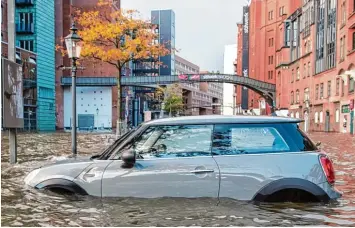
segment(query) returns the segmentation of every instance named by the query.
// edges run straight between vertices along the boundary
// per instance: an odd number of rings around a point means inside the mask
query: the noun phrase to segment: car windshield
[[[91,159],[97,159],[104,160],[109,158],[112,152],[116,147],[120,145],[120,143],[126,139],[132,134],[136,131],[142,126],[140,124],[138,127],[131,130],[127,132],[120,137],[111,145],[107,148],[101,153],[97,155],[92,156]]]

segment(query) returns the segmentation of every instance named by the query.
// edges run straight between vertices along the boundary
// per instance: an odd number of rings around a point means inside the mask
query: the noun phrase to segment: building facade
[[[185,115],[198,115],[217,114],[221,114],[220,104],[222,106],[223,98],[223,84],[219,83],[212,83],[202,82],[200,83],[183,83],[181,84],[184,102],[185,110]],[[198,66],[179,56],[175,55],[175,75],[188,74],[192,74],[209,73],[207,72],[202,72]]]
[[[23,65],[24,79],[24,129],[35,131],[55,131],[55,50],[54,33],[55,29],[54,24],[54,2],[47,2],[43,0],[15,0],[15,10],[16,52],[16,62]],[[7,1],[1,0],[2,16],[2,30],[1,34],[3,51],[2,56],[7,56],[7,41],[8,37],[7,30]]]
[[[258,35],[252,38],[252,25],[258,22],[258,15],[250,13],[250,55],[250,74],[256,73],[262,77],[258,80],[268,81],[276,84],[276,108],[280,110],[287,110],[287,115],[306,120],[299,126],[306,131],[323,131],[348,132],[353,131],[353,111],[354,90],[355,34],[355,7],[353,1],[345,0],[337,0],[281,1],[252,1],[250,7],[251,9],[259,4],[266,4],[275,5],[278,13],[276,27],[267,29],[268,36]],[[260,51],[266,55],[260,55],[262,60],[255,60],[253,48],[253,43],[261,45],[255,49]],[[260,63],[260,67],[267,70],[256,71],[253,67],[258,66],[253,61]],[[272,11],[268,11],[268,21],[274,20]],[[249,106],[255,105],[249,99]],[[267,5],[261,8],[265,9]]]
[[[85,68],[77,71],[77,125],[79,129],[86,129],[90,128],[97,129],[111,129],[116,127],[117,115],[117,74],[118,70],[112,65],[102,62],[95,62],[86,59],[82,61],[79,59],[80,65]],[[55,82],[56,94],[56,125],[57,129],[71,129],[71,85],[70,70],[61,70],[62,66],[70,67],[70,61],[65,55],[64,58],[58,50],[55,55],[56,65],[56,77]],[[64,46],[63,38],[70,33],[71,19],[70,15],[73,14],[75,9],[79,8],[85,11],[94,9],[98,1],[96,0],[59,0],[55,2],[55,40],[57,45]],[[120,1],[115,1],[111,10],[118,10],[120,7]],[[124,76],[131,72],[125,70],[123,73]],[[124,104],[120,112],[124,115]]]

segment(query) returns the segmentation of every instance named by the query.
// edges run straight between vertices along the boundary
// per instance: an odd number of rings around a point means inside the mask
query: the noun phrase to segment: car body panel
[[[102,183],[103,192],[102,196],[137,197],[148,198],[163,197],[212,197],[217,198],[219,189],[219,172],[218,167],[212,156],[202,156],[200,157],[174,158],[164,158],[137,160],[135,166],[129,169],[121,168],[122,161],[116,160],[109,165],[105,171]],[[213,172],[199,173],[191,173],[195,170],[213,170]]]
[[[243,200],[251,200],[256,193],[265,186],[273,181],[285,178],[297,178],[304,179],[316,184],[325,182],[326,180],[321,167],[318,161],[318,154],[314,153],[289,153],[252,154],[232,155],[214,156],[214,158],[218,164],[220,169],[221,177],[220,197],[228,197]]]
[[[39,184],[47,180],[52,179],[62,179],[72,181],[88,166],[94,162],[87,158],[72,158],[67,160],[57,162],[53,164],[44,166],[38,169],[34,170],[30,173],[28,175],[25,179],[25,183],[30,186],[35,187]]]
[[[84,169],[73,181],[81,187],[86,190],[86,191],[89,195],[101,197],[102,195],[102,178],[105,170],[109,164],[113,162],[113,160],[94,160],[94,162],[89,166]]]

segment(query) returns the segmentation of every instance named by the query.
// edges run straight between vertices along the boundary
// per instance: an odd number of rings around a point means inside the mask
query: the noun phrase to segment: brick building
[[[88,60],[79,60],[80,65],[86,68],[77,72],[77,112],[78,128],[92,126],[95,128],[106,128],[108,129],[116,127],[117,113],[117,88],[116,83],[117,69],[113,66],[109,64],[101,62],[92,62]],[[70,66],[70,61],[67,57],[63,57],[59,51],[56,54],[56,79],[55,83],[56,93],[56,126],[59,130],[64,128],[69,129],[71,125],[71,86],[70,71],[60,69],[61,66]],[[96,0],[59,0],[55,2],[55,21],[56,31],[55,36],[57,45],[65,46],[63,38],[70,33],[71,20],[71,16],[76,8],[78,8],[84,11],[94,9],[98,1]],[[120,1],[114,1],[114,7],[110,10],[118,10],[120,7]]]
[[[306,120],[301,126],[304,130],[323,131],[350,132],[350,102],[354,99],[355,43],[355,8],[353,0],[332,0],[286,1],[282,0],[258,1],[252,0],[250,7],[250,43],[249,68],[251,77],[276,84],[276,109],[287,110],[289,116]],[[255,107],[255,101],[258,95],[252,93],[249,97],[249,107]],[[237,65],[242,57],[238,55],[237,60]],[[260,50],[261,55],[256,53],[256,50]],[[261,13],[258,9],[262,9]],[[259,15],[263,15],[260,19]]]

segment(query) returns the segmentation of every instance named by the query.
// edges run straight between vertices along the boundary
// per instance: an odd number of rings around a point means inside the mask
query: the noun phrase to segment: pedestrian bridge
[[[258,93],[264,97],[271,106],[273,106],[275,98],[276,86],[277,85],[242,76],[227,74],[185,74],[181,75],[154,76],[145,76],[123,77],[121,79],[121,86],[139,86],[143,87],[161,85],[165,85],[177,83],[193,83],[206,82],[229,83],[243,86],[252,90]]]

